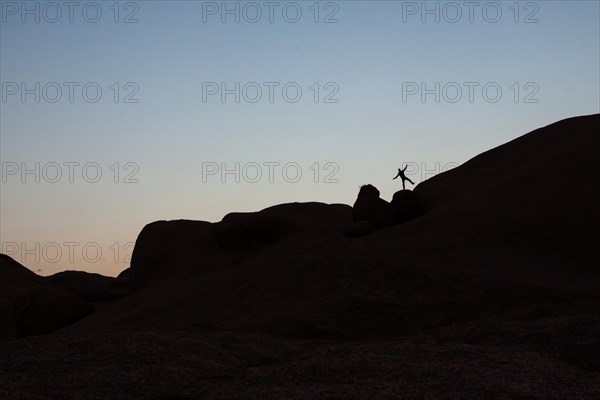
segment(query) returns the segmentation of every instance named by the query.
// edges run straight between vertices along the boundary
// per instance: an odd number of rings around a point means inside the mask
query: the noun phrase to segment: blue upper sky
[[[353,202],[360,184],[373,183],[388,200],[399,185],[393,178],[398,167],[409,162],[415,183],[536,128],[570,116],[600,112],[600,10],[598,1],[405,2],[397,1],[200,2],[196,1],[78,2],[70,7],[61,2],[4,1],[0,1],[1,158],[3,175],[0,198],[2,250],[28,266],[48,274],[63,269],[84,269],[109,274],[117,273],[126,266],[129,246],[145,223],[158,219],[186,218],[218,221],[229,211],[251,211],[287,201]],[[81,256],[83,246],[97,243],[103,257]],[[72,260],[67,259],[68,242],[77,242]]]

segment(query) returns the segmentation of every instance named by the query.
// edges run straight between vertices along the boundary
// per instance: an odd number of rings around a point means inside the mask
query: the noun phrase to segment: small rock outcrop
[[[352,214],[354,222],[367,221],[372,224],[373,228],[377,229],[386,227],[394,223],[394,210],[388,202],[380,198],[380,193],[378,189],[372,185],[368,184],[361,187],[356,201],[353,206]]]
[[[396,224],[407,222],[419,216],[420,210],[420,205],[417,197],[413,191],[409,190],[400,190],[395,193],[391,202],[391,204],[394,210],[395,220]]]

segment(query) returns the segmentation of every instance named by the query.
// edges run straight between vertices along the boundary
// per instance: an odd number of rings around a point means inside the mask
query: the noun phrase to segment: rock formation
[[[354,222],[367,221],[376,229],[384,228],[394,223],[394,210],[388,202],[380,198],[380,192],[373,186],[369,184],[361,186],[356,202],[353,204],[352,215]]]

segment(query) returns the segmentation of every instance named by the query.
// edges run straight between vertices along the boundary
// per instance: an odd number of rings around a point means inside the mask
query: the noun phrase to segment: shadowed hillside
[[[599,119],[598,115],[563,121],[531,133],[481,155],[459,167],[419,185],[414,191],[423,206],[422,216],[407,223],[387,227],[365,237],[351,239],[344,236],[339,228],[352,222],[349,206],[312,203],[275,206],[257,213],[231,214],[218,223],[186,221],[156,222],[145,227],[137,241],[132,258],[131,275],[133,294],[108,314],[97,313],[71,329],[85,329],[99,323],[108,329],[123,327],[184,328],[199,326],[220,329],[259,332],[305,338],[360,339],[394,336],[449,324],[495,318],[528,318],[598,311],[598,253],[594,244],[600,220],[596,204],[599,189],[591,183],[600,164],[594,154],[600,142],[594,128]]]
[[[62,353],[74,337],[82,350],[76,357],[102,346],[102,362],[126,370],[142,359],[144,376],[125,375],[114,378],[117,386],[150,381],[148,376],[161,376],[157,398],[321,398],[357,394],[358,398],[391,398],[400,391],[416,398],[463,399],[467,398],[594,399],[600,395],[600,338],[596,335],[600,313],[599,188],[596,175],[600,168],[600,115],[567,119],[531,132],[418,185],[413,192],[399,192],[394,198],[378,193],[351,206],[304,203],[277,205],[256,213],[231,213],[218,223],[195,221],[159,221],[148,224],[138,236],[129,271],[118,279],[72,273],[41,279],[3,255],[2,262],[2,340],[13,339],[24,325],[37,327],[19,337],[59,330],[56,334],[3,343],[2,351],[9,351],[18,371],[30,366],[24,359],[39,346],[48,346],[51,352]],[[19,306],[32,287],[41,287],[76,311],[67,318],[60,315],[49,321],[36,319],[37,306]],[[43,398],[0,378],[0,397],[18,389],[24,398]],[[160,369],[153,355],[170,363],[174,375]],[[84,371],[84,381],[96,386],[97,377]],[[350,389],[357,378],[369,383],[361,389]],[[146,350],[143,355],[131,344],[139,340]],[[30,304],[46,304],[30,294]],[[67,370],[55,370],[57,380]],[[118,354],[129,354],[134,360],[126,360]],[[380,222],[368,223],[371,214]],[[3,361],[0,370],[12,369]],[[65,388],[56,395],[65,396]]]

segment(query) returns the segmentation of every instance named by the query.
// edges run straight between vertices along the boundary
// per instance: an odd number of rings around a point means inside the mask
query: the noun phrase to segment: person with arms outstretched
[[[413,186],[414,184],[414,182],[410,179],[406,177],[405,172],[407,168],[407,166],[405,166],[404,169],[398,169],[398,173],[396,177],[392,178],[395,179],[399,177],[402,179],[403,190],[405,190],[405,181],[409,181]]]

